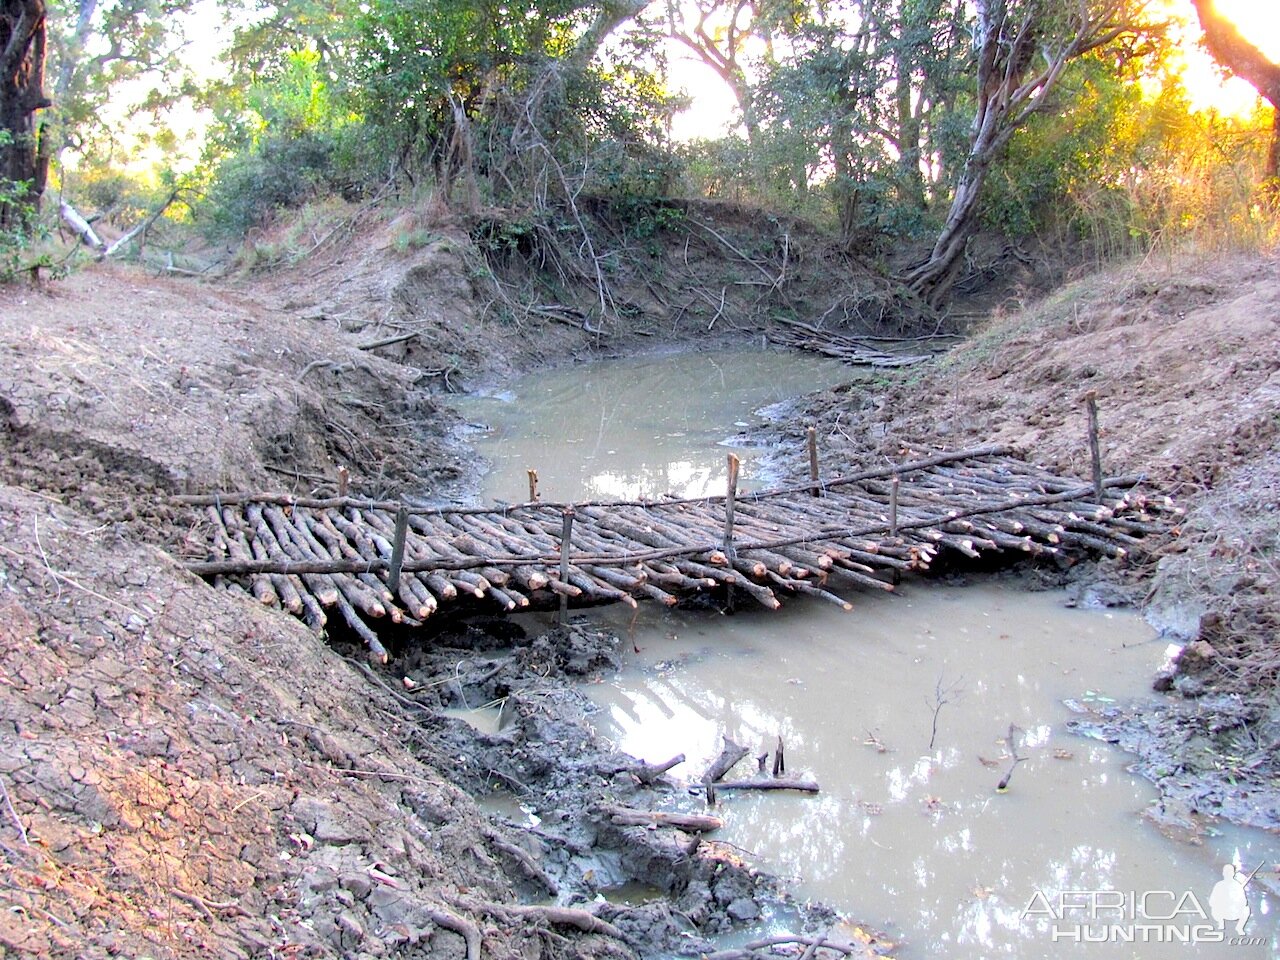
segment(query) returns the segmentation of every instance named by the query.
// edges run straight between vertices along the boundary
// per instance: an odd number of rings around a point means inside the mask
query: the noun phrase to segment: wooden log
[[[570,582],[570,557],[574,511],[571,507],[565,509],[562,514],[562,528],[560,544],[559,567],[559,581],[563,584]],[[568,619],[568,606],[569,594],[560,591],[559,596],[558,622],[559,626],[566,626]],[[573,584],[580,588],[580,584]]]
[[[769,588],[753,583],[735,571],[724,571],[693,561],[679,560],[675,565],[682,571],[692,576],[708,579],[741,588],[768,609],[777,610],[781,605],[776,596]]]
[[[319,601],[309,590],[301,589],[299,595],[303,606],[302,617],[304,623],[316,634],[321,634],[327,624],[327,617]]]
[[[595,579],[575,568],[570,568],[569,575],[569,581],[582,590],[584,596],[596,602],[621,602],[633,608],[637,606],[635,599],[627,593]],[[567,595],[561,594],[565,598],[567,603]]]
[[[570,583],[558,580],[552,580],[547,584],[548,589],[554,593],[567,599],[577,598],[582,596],[583,592],[581,588]]]
[[[794,589],[798,592],[817,597],[838,606],[847,613],[853,609],[853,605],[842,598],[810,583],[803,581],[795,581]]]
[[[657,811],[649,811],[617,806],[609,806],[602,809],[608,816],[613,824],[625,826],[647,826],[651,825],[674,828],[693,833],[711,832],[720,829],[724,824],[720,818],[705,814],[692,814]]]
[[[1084,399],[1087,416],[1088,440],[1091,462],[1091,472],[1095,499],[1101,502],[1103,498],[1103,477],[1099,438],[1099,429],[1096,391],[1088,391]]]
[[[722,751],[712,762],[702,778],[704,782],[714,783],[720,780],[740,761],[749,753],[748,748],[737,744],[728,737],[724,735]]]
[[[758,559],[749,559],[737,558],[731,561],[731,565],[734,569],[747,576],[759,579],[764,579],[769,571],[768,566],[762,561]]]
[[[462,593],[468,593],[478,599],[483,598],[493,585],[482,575],[465,570],[459,570],[453,572],[449,578]]]
[[[275,592],[283,608],[296,616],[301,616],[303,609],[302,600],[293,582],[287,575],[271,574],[270,580]]]
[[[514,612],[519,606],[518,600],[502,588],[491,585],[486,592],[488,596],[493,602],[497,604],[502,611],[507,613]],[[527,598],[524,605],[528,605]]]
[[[402,505],[397,509],[392,547],[392,551],[388,573],[388,582],[392,592],[399,589],[408,525],[408,515],[407,508]]]
[[[365,550],[372,545],[367,538],[359,538],[359,544],[353,544],[345,534],[332,522],[332,518],[327,514],[298,516],[299,510],[295,515],[295,520],[304,523],[315,538],[327,547],[331,556],[368,562],[378,559],[377,550]],[[395,620],[400,614],[395,605],[395,593],[373,573],[367,570],[354,570],[348,573],[371,591],[373,597],[378,599]]]
[[[667,771],[685,761],[685,755],[681,753],[664,762],[656,764],[650,764],[646,763],[635,769],[633,773],[641,783],[650,784]]]
[[[671,594],[652,584],[646,582],[638,585],[636,592],[641,595],[657,601],[669,607],[673,607],[679,604],[679,598]]]
[[[749,780],[727,781],[722,781],[717,784],[717,791],[732,790],[775,791],[787,790],[815,794],[821,791],[816,781],[803,779],[771,778],[767,777],[761,778],[757,777]],[[702,787],[690,788],[695,792]]]
[[[319,525],[313,528],[308,515],[298,510],[294,511],[292,519],[286,518],[278,507],[268,506],[261,509],[261,518],[276,521],[269,526],[274,530],[283,531],[302,547],[318,558],[340,559],[341,549],[335,545],[332,549],[323,544],[319,538],[325,533]],[[381,618],[387,615],[387,609],[376,592],[356,577],[337,575],[331,578],[340,593],[353,605],[371,617]],[[258,508],[250,506],[250,511]]]
[[[710,578],[690,576],[678,569],[675,565],[656,560],[645,561],[645,568],[650,581],[683,590],[695,592],[715,587],[718,581]]]
[[[900,491],[900,478],[896,475],[892,477],[890,485],[890,496],[889,509],[890,513],[889,528],[889,535],[892,540],[898,537],[898,515]]]
[[[255,553],[243,530],[235,520],[231,511],[227,507],[225,519],[219,515],[224,533],[222,539],[233,561],[242,563],[260,559]],[[267,577],[262,575],[255,575],[250,578],[250,595],[264,605],[276,605],[279,601]]]
[[[833,574],[860,586],[891,593],[896,591],[896,584],[892,582],[886,582],[855,568],[853,561],[841,561]],[[899,574],[899,568],[890,568],[892,574]]]
[[[822,494],[819,482],[819,469],[816,427],[811,425],[807,430],[807,440],[811,489],[811,496],[818,497]]]
[[[386,664],[389,658],[386,650],[374,632],[362,620],[346,597],[340,595],[336,606],[342,614],[345,621],[352,629],[367,645],[372,658],[382,664]]]
[[[417,619],[421,621],[426,619],[438,610],[438,601],[424,586],[416,575],[406,575],[401,578],[398,594],[400,600],[406,609]]]
[[[436,572],[423,572],[418,574],[420,581],[441,601],[450,601],[457,597],[458,591],[455,585],[444,576]]]
[[[628,574],[622,571],[606,567],[588,564],[580,564],[579,569],[591,576],[609,585],[625,592],[631,592],[637,590],[641,584],[645,582],[647,576],[642,569],[635,575]]]
[[[737,489],[740,460],[735,454],[730,453],[727,457],[728,467],[727,490],[725,502],[725,522],[724,529],[723,550],[727,557],[735,556],[734,545],[734,508]]]

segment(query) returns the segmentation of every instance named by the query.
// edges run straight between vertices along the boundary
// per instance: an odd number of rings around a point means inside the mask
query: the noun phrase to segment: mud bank
[[[388,690],[414,720],[410,749],[475,798],[489,818],[475,842],[485,841],[525,903],[584,911],[616,928],[620,939],[642,956],[669,954],[695,956],[716,950],[715,939],[735,930],[784,926],[797,934],[829,931],[830,943],[856,956],[881,956],[893,945],[858,925],[839,925],[835,913],[817,904],[796,902],[777,880],[752,868],[737,849],[710,834],[664,826],[619,824],[618,810],[702,815],[713,812],[684,785],[701,774],[678,766],[671,777],[653,773],[665,758],[635,758],[620,752],[598,736],[587,717],[594,707],[577,689],[618,669],[619,637],[583,618],[549,632],[528,635],[518,624],[500,619],[476,618],[455,624],[426,644],[414,641],[395,655],[384,678],[359,665],[373,683]]]

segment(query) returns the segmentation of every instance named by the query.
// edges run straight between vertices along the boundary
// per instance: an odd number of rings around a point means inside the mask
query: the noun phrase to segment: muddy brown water
[[[754,864],[789,879],[796,895],[819,899],[890,934],[901,957],[1171,956],[1271,957],[1280,952],[1276,869],[1280,845],[1271,835],[1216,823],[1196,842],[1169,839],[1140,814],[1157,799],[1154,787],[1125,770],[1130,758],[1110,745],[1074,736],[1063,727],[1077,709],[1149,697],[1150,677],[1165,655],[1165,645],[1134,612],[1070,610],[1061,591],[1029,592],[1011,581],[985,580],[962,586],[915,580],[896,597],[855,593],[853,614],[819,602],[791,602],[779,613],[742,608],[733,616],[644,605],[636,619],[619,610],[598,614],[635,643],[622,672],[588,688],[600,731],[636,756],[655,762],[683,752],[689,760],[672,772],[695,780],[728,735],[758,755],[783,738],[788,773],[818,780],[819,795],[722,793],[718,811],[726,825],[715,837],[742,849]],[[466,403],[463,414],[492,426],[476,446],[495,466],[486,483],[486,497],[518,501],[527,488],[526,468],[537,467],[547,497],[698,495],[722,489],[727,436],[739,435],[731,448],[744,457],[744,485],[768,483],[767,460],[740,436],[762,423],[761,407],[858,376],[838,364],[782,352],[736,350],[595,363],[515,381],[503,393]],[[1248,888],[1247,943],[1212,942],[1222,929],[1212,918],[1211,898],[1225,863],[1251,870],[1266,861]],[[1010,724],[1018,757],[1006,793],[995,789],[1011,766]]]

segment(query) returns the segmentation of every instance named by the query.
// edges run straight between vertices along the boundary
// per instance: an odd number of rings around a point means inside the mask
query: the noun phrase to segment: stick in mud
[[[1088,422],[1088,440],[1090,451],[1093,488],[1095,499],[1101,502],[1103,494],[1103,481],[1099,439],[1099,430],[1096,391],[1089,391],[1084,397]]]
[[[563,523],[560,550],[560,564],[559,575],[561,584],[569,583],[569,558],[574,512],[573,507],[566,507],[563,512]],[[559,598],[558,625],[564,626],[568,618],[568,595],[560,592]]]
[[[685,761],[685,755],[681,753],[664,762],[657,764],[643,764],[633,772],[641,783],[650,784],[660,776],[675,766]]]
[[[393,547],[388,574],[389,585],[392,591],[397,591],[399,587],[404,555],[406,538],[408,527],[408,509],[402,505],[397,511],[395,523]]]
[[[529,502],[533,503],[539,501],[538,486],[538,473],[536,469],[529,468],[527,470],[529,490]]]
[[[720,780],[741,760],[749,753],[748,747],[740,746],[725,735],[723,739],[724,745],[720,754],[709,766],[703,777],[704,782],[712,784]]]
[[[890,489],[890,519],[889,534],[890,538],[896,540],[898,536],[898,508],[900,481],[899,477],[896,475],[891,478]]]
[[[807,441],[809,460],[810,479],[813,485],[811,489],[811,495],[818,498],[821,494],[819,479],[819,469],[816,426],[809,426],[807,432]]]
[[[735,555],[733,543],[734,514],[736,493],[740,463],[740,459],[734,454],[730,453],[728,457],[728,474],[726,500],[725,507],[724,552],[731,561]]]

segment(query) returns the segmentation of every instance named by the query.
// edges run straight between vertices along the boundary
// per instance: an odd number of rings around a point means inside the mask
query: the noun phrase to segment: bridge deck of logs
[[[386,656],[373,625],[388,621],[414,626],[447,608],[501,612],[654,600],[670,605],[701,591],[728,589],[773,610],[791,595],[815,596],[850,610],[843,586],[892,591],[904,572],[926,570],[942,551],[973,558],[1010,552],[1023,556],[1054,554],[1126,556],[1169,528],[1170,503],[1140,494],[1136,478],[1095,479],[1093,483],[1054,475],[995,445],[943,454],[761,493],[737,493],[736,458],[731,457],[727,494],[694,499],[561,503],[536,501],[495,508],[432,508],[350,497],[312,499],[266,494],[187,495],[175,498],[197,513],[189,542],[204,558],[188,561],[189,570],[296,615],[318,633],[335,614],[368,643],[375,656]]]

